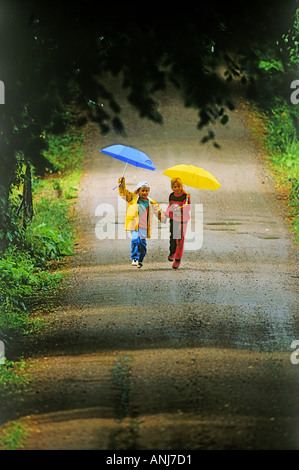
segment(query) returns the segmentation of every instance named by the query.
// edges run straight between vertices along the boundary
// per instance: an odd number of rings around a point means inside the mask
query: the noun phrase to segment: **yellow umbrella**
[[[206,189],[217,190],[221,185],[213,175],[207,171],[201,168],[197,167],[193,165],[180,164],[169,168],[164,171],[163,174],[171,178],[180,178],[183,184],[189,186],[199,189]]]

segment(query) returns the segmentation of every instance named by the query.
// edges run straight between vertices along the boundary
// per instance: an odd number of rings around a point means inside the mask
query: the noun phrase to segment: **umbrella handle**
[[[128,162],[127,162],[124,169],[122,176],[123,177],[124,177],[128,164]]]
[[[123,171],[122,177],[124,177],[124,175],[126,171],[128,163],[127,162]],[[120,184],[114,187],[113,190],[117,189],[116,188],[121,186],[121,182]]]

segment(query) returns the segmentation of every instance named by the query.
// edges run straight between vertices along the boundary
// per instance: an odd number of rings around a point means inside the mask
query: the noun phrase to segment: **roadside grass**
[[[0,339],[2,331],[3,335],[12,336],[16,333],[29,334],[40,322],[30,317],[30,307],[34,300],[38,300],[39,297],[56,288],[58,284],[62,279],[62,274],[58,272],[52,272],[47,268],[40,267],[30,252],[18,250],[16,247],[11,247],[5,251],[0,260],[0,296],[1,300],[0,311]]]
[[[10,334],[15,332],[25,334],[29,334],[38,322],[30,316],[30,307],[32,303],[58,287],[63,278],[63,273],[58,264],[63,258],[74,254],[73,248],[76,240],[74,202],[77,197],[83,157],[83,137],[80,137],[80,148],[77,135],[74,139],[77,145],[71,146],[72,139],[68,137],[67,141],[70,145],[69,150],[69,166],[67,166],[67,152],[64,146],[64,164],[63,171],[57,171],[41,179],[36,177],[32,177],[34,217],[24,230],[20,216],[15,222],[15,232],[12,237],[12,242],[5,251],[1,253],[0,264],[0,338],[6,331]],[[48,157],[55,169],[57,155],[60,150],[57,136],[52,144],[52,153],[48,153]],[[22,187],[18,187],[12,195],[12,201],[19,200],[22,193]],[[60,137],[65,142],[65,136]],[[60,162],[57,167],[61,168]]]
[[[4,364],[1,364],[0,371],[0,390],[2,398],[7,400],[10,399],[15,399],[28,390],[28,386],[34,381],[34,377],[30,373],[31,365],[29,361],[21,360],[17,361],[17,362],[5,360]]]
[[[247,123],[261,150],[267,168],[274,180],[278,190],[279,198],[285,200],[289,211],[289,218],[296,238],[296,242],[299,243],[299,160],[298,156],[299,152],[299,141],[297,135],[296,125],[298,112],[285,103],[278,103],[273,109],[266,111],[262,110],[259,106],[253,103],[245,103]]]
[[[15,400],[20,400],[23,394],[28,390],[28,386],[33,383],[35,377],[30,374],[30,362],[22,361],[15,362],[11,361],[5,361],[5,363],[0,365],[0,392],[2,400],[8,402],[12,406]],[[16,450],[21,449],[24,441],[29,432],[27,425],[21,420],[5,423],[0,429],[0,450]]]
[[[63,260],[68,256],[72,256],[76,237],[75,229],[76,225],[74,203],[78,195],[80,177],[83,158],[84,134],[71,133],[66,136],[55,137],[47,136],[50,146],[47,157],[54,167],[54,171],[43,178],[32,177],[34,217],[24,230],[21,218],[16,217],[16,200],[19,204],[22,187],[15,188],[11,196],[12,217],[14,222],[15,231],[11,235],[11,242],[6,250],[0,254],[0,340],[6,346],[12,344],[19,335],[25,336],[44,328],[44,322],[41,318],[37,306],[42,306],[50,295],[62,286],[62,282],[66,277]],[[13,400],[18,398],[33,378],[30,374],[28,363],[21,360],[11,361],[5,356],[0,363],[0,393],[2,398],[0,408],[4,406],[7,399]],[[21,443],[27,432],[26,428],[19,421],[4,425],[0,429],[0,449],[20,449]]]
[[[4,425],[0,430],[0,450],[4,450],[8,451],[11,450],[13,451],[22,449],[24,441],[29,434],[29,430],[27,425],[21,421],[14,421]]]

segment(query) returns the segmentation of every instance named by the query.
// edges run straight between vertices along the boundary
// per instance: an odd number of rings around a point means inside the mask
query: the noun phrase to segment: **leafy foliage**
[[[69,205],[63,200],[51,198],[41,198],[35,205],[36,215],[27,230],[25,236],[26,244],[30,250],[31,256],[35,258],[40,263],[44,263],[50,260],[57,259],[74,254],[72,247],[74,242],[74,222],[69,214]]]
[[[49,134],[44,133],[44,138],[47,139],[48,145],[48,149],[43,154],[52,165],[53,167],[53,171],[60,171],[60,172],[73,170],[81,166],[83,155],[84,132],[77,133],[65,133],[61,135]]]
[[[272,108],[268,115],[269,131],[268,140],[270,149],[275,152],[287,155],[289,161],[287,166],[291,166],[296,163],[298,152],[298,136],[299,128],[298,130],[295,124],[299,122],[299,108],[284,102],[280,102],[276,101],[276,106]]]
[[[299,114],[299,108],[286,103],[280,103],[268,114],[268,125],[269,131],[267,137],[268,146],[270,150],[270,158],[278,171],[284,175],[285,185],[290,187],[290,193],[289,202],[293,210],[293,214],[295,218],[294,222],[294,226],[299,241],[299,162],[298,158],[299,150],[298,130]]]
[[[10,395],[18,393],[25,390],[24,389],[26,386],[31,381],[31,377],[28,371],[28,364],[24,361],[19,361],[17,362],[5,360],[5,363],[1,365],[0,372],[0,390],[2,395]]]
[[[139,112],[141,117],[146,117],[158,123],[163,121],[154,92],[166,89],[168,81],[174,83],[183,98],[186,106],[194,106],[198,111],[200,128],[215,119],[215,109],[232,109],[231,86],[234,78],[241,77],[244,84],[248,77],[243,72],[252,68],[249,78],[257,83],[265,78],[263,72],[270,73],[258,67],[260,59],[256,52],[259,47],[262,55],[269,46],[276,56],[271,58],[273,63],[278,63],[280,51],[275,45],[291,26],[296,4],[295,0],[244,3],[224,2],[215,4],[203,3],[163,9],[153,5],[147,6],[145,11],[128,4],[117,6],[101,2],[99,14],[98,3],[91,0],[77,2],[73,1],[71,6],[66,2],[28,0],[21,2],[1,1],[1,15],[0,42],[7,45],[0,50],[0,62],[5,65],[1,70],[1,79],[5,84],[5,105],[2,109],[0,137],[1,155],[0,196],[6,202],[20,164],[20,158],[31,162],[37,174],[43,174],[51,165],[47,157],[47,141],[43,138],[44,133],[59,134],[65,131],[71,117],[70,109],[76,108],[78,126],[89,120],[97,122],[103,133],[113,130],[120,133],[125,131],[121,117],[121,109],[112,92],[103,85],[102,79],[107,72],[123,75],[123,87],[127,90],[128,100]],[[293,33],[285,38],[285,44],[296,46]],[[219,65],[225,69],[225,79],[218,74]],[[222,123],[227,122],[227,114],[220,117]],[[231,59],[231,51],[236,51],[236,60]],[[2,214],[8,209],[5,202]],[[105,101],[105,107],[98,105]]]
[[[263,119],[266,124],[266,145],[269,151],[269,156],[276,174],[279,175],[280,183],[289,190],[289,204],[292,209],[293,223],[299,241],[299,164],[298,156],[299,152],[299,105],[292,104],[290,100],[291,90],[290,85],[294,79],[298,79],[299,73],[299,7],[292,17],[292,23],[275,43],[268,47],[261,49],[257,49],[258,66],[261,72],[261,79],[259,83],[259,89],[255,88],[253,95],[264,114]]]
[[[9,200],[9,206],[11,230],[7,230],[5,236],[6,248],[2,253],[0,260],[0,339],[8,331],[28,332],[35,324],[30,315],[32,300],[43,294],[56,288],[61,281],[63,275],[49,271],[49,261],[56,260],[73,254],[75,220],[72,214],[70,194],[74,192],[73,184],[78,177],[77,167],[81,164],[83,156],[83,138],[81,134],[79,136],[67,134],[51,141],[49,158],[56,166],[56,159],[60,154],[60,144],[63,140],[65,144],[64,151],[65,155],[64,164],[65,173],[61,175],[61,186],[65,185],[65,191],[61,191],[60,197],[56,197],[51,179],[41,180],[35,177],[34,182],[35,193],[34,216],[32,221],[25,230],[22,226],[16,210],[20,201],[18,195],[18,186],[16,185]],[[50,191],[45,190],[47,181],[50,186]],[[76,170],[72,171],[75,165]]]
[[[29,431],[25,425],[17,421],[15,421],[5,426],[0,432],[0,450],[18,450],[22,448],[23,442],[26,437],[29,433]]]
[[[28,253],[19,251],[15,248],[9,248],[2,256],[0,260],[0,332],[12,329],[18,331],[25,331],[32,323],[29,317],[29,307],[33,297],[44,291],[47,291],[54,288],[61,279],[61,275],[39,268],[35,265],[34,261]]]
[[[297,72],[299,67],[299,7],[295,13],[294,18],[294,22],[292,26],[282,37],[286,48],[288,52],[289,59],[291,64],[295,65]]]

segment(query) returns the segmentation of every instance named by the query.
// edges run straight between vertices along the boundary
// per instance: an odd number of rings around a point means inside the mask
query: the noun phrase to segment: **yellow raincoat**
[[[119,195],[128,202],[126,215],[125,226],[125,230],[131,231],[138,230],[139,226],[138,200],[139,196],[136,194],[126,189],[125,185],[125,181],[124,179],[119,187]],[[165,222],[168,220],[155,200],[149,198],[149,210],[148,221],[147,238],[151,238],[151,234],[153,215],[154,213],[158,220]]]

